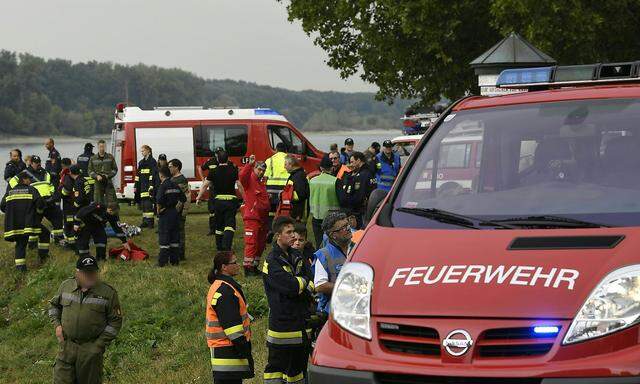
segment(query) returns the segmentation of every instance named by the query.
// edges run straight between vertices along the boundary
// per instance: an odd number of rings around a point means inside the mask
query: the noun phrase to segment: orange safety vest
[[[232,340],[243,335],[247,341],[251,340],[250,321],[246,303],[239,291],[230,284],[222,280],[215,280],[209,290],[207,297],[206,322],[205,329],[206,337],[209,348],[225,347],[233,345]],[[218,315],[213,307],[221,296],[217,291],[223,284],[226,284],[232,288],[235,295],[238,299],[240,307],[240,314],[242,318],[242,324],[237,325],[226,329],[225,330],[219,322]]]
[[[280,202],[276,211],[276,217],[281,216],[291,216],[292,207],[292,203],[294,199],[294,194],[295,192],[293,183],[287,183],[284,188],[280,194]]]

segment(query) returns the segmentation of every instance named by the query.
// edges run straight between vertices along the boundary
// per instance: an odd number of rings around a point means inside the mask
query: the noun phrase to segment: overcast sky
[[[0,17],[0,49],[30,53],[47,58],[65,58],[74,62],[93,60],[132,64],[142,63],[168,67],[178,67],[208,78],[243,80],[297,90],[307,89],[343,91],[347,92],[376,91],[375,87],[354,77],[346,81],[340,79],[338,72],[325,65],[326,56],[303,31],[299,23],[289,24],[284,4],[272,0],[8,0],[3,2]]]

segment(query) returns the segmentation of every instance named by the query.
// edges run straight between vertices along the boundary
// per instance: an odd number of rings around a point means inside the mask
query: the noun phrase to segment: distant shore
[[[18,145],[37,144],[43,144],[47,138],[52,137],[56,141],[54,142],[67,143],[94,142],[100,139],[108,139],[111,135],[98,135],[90,137],[63,136],[65,135],[57,136],[56,135],[50,136],[34,136],[12,135],[0,134],[0,143],[5,144],[9,143]]]

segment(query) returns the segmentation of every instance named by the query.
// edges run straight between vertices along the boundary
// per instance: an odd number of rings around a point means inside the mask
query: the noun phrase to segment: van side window
[[[248,136],[248,128],[244,125],[205,125],[196,127],[195,141],[196,153],[196,157],[211,157],[216,148],[222,147],[227,152],[229,156],[238,157],[246,156]]]
[[[287,149],[287,153],[301,155],[303,150],[303,145],[302,141],[292,130],[285,126],[269,125],[267,127],[270,143],[273,149],[275,150],[277,144],[282,142],[286,145]],[[311,150],[307,150],[307,156]],[[312,157],[313,155],[312,151],[311,153]]]

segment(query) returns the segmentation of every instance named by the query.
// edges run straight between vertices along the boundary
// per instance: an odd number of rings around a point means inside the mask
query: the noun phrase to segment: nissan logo
[[[442,344],[445,349],[450,355],[455,356],[461,356],[465,354],[470,348],[473,344],[473,340],[468,332],[464,330],[454,330],[448,334],[446,338],[443,340]]]

